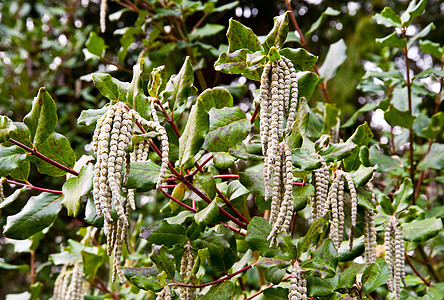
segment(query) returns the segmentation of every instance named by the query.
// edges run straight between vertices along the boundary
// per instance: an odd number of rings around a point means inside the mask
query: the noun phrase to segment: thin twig
[[[47,192],[57,194],[63,194],[63,192],[59,190],[55,190],[38,187],[33,185],[20,182],[19,182],[5,178],[5,181],[10,184],[26,187],[27,189],[31,189],[38,190],[43,192]]]
[[[260,104],[257,104],[253,113],[250,120],[250,122],[252,125],[255,121],[259,112],[260,106]]]
[[[184,203],[179,200],[176,199],[162,189],[160,189],[161,193],[165,195],[166,197],[182,206],[194,212],[197,212],[197,210],[191,207]]]
[[[417,276],[424,282],[426,286],[430,287],[430,282],[425,279],[417,270],[413,265],[407,252],[405,252],[406,261],[407,261],[409,265]]]
[[[223,174],[219,175],[213,175],[213,178],[217,179],[220,178],[227,178],[238,179],[239,177],[239,175],[235,174]]]
[[[263,293],[264,290],[272,287],[276,285],[274,284],[272,284],[263,289],[257,292],[251,296],[245,299],[246,300],[250,300],[254,298]],[[287,280],[291,278],[291,275],[285,277],[281,280],[283,281]]]
[[[33,149],[11,138],[9,141],[10,142],[20,147],[29,152],[29,155],[32,155],[37,157],[51,164],[60,169],[70,173],[78,177],[79,173],[70,168],[63,165],[53,160],[38,152],[35,148]]]

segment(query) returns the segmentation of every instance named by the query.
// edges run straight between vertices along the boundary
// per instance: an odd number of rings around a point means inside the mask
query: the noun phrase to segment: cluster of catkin
[[[363,220],[364,226],[364,234],[365,256],[367,264],[373,264],[376,260],[377,233],[376,231],[375,222],[376,212],[372,209],[365,209],[364,214]],[[372,183],[368,182],[366,186],[368,191],[370,191],[371,195],[371,202],[376,205],[376,197],[374,192]]]
[[[167,134],[163,126],[159,123],[154,110],[155,121],[148,121],[143,118],[135,111],[122,102],[118,102],[109,108],[107,112],[98,120],[92,142],[92,147],[97,160],[94,167],[93,188],[94,201],[98,216],[104,216],[104,232],[107,238],[107,249],[108,255],[114,254],[112,280],[115,281],[117,274],[121,282],[125,280],[120,266],[123,244],[128,239],[129,215],[130,209],[135,209],[135,203],[134,190],[128,190],[126,199],[120,194],[127,191],[121,185],[127,183],[131,161],[147,160],[149,143],[145,140],[135,145],[133,154],[128,155],[126,150],[130,147],[136,121],[142,126],[146,126],[158,133],[160,137],[162,149],[162,163],[157,186],[162,184],[168,165],[168,159],[169,147]],[[112,219],[111,212],[113,206],[118,216],[117,222]]]
[[[395,293],[395,299],[399,300],[400,298],[401,281],[403,281],[405,286],[405,248],[402,231],[399,225],[395,216],[391,216],[389,220],[386,225],[385,233],[384,237],[385,253],[385,260],[389,268],[390,274],[389,279],[387,284],[390,291]]]
[[[190,282],[191,278],[191,272],[193,268],[195,260],[194,261],[194,256],[189,240],[188,242],[185,246],[185,250],[181,260],[180,273],[181,276],[184,280],[184,282]],[[183,300],[193,300],[195,297],[195,288],[185,287],[179,287],[179,291],[180,299]]]
[[[6,180],[6,178],[5,177],[1,177],[0,180],[0,203],[2,202],[5,197],[3,187],[3,185]]]
[[[289,300],[306,300],[307,298],[307,285],[305,277],[297,261],[296,260],[292,266],[292,271],[290,281],[290,285],[288,297]]]
[[[291,151],[287,145],[285,138],[290,132],[294,122],[298,101],[298,90],[297,73],[291,61],[282,56],[280,60],[266,63],[261,78],[261,82],[259,98],[260,104],[260,130],[262,150],[265,157],[264,166],[265,198],[266,202],[272,196],[271,212],[269,222],[274,227],[268,238],[273,246],[275,242],[277,234],[288,229],[293,213],[293,203],[292,194],[293,180]]]
[[[171,293],[170,289],[168,285],[166,285],[161,291],[156,298],[156,300],[172,300]]]
[[[106,16],[107,4],[107,0],[101,0],[100,9],[100,25],[101,31],[103,34],[106,30]]]
[[[82,279],[83,273],[81,267],[82,261],[80,260],[75,263],[73,268],[70,270],[68,270],[69,264],[64,265],[60,273],[55,282],[53,294],[53,300],[78,300],[83,299],[84,292],[82,284]]]

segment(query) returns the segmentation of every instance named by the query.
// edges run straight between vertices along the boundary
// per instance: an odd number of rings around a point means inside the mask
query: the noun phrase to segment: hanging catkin
[[[403,281],[405,286],[405,247],[401,228],[400,227],[395,216],[391,216],[387,222],[384,236],[385,254],[385,260],[389,268],[389,279],[387,283],[388,288],[391,292],[395,293],[395,299],[399,300],[400,298],[401,281]]]

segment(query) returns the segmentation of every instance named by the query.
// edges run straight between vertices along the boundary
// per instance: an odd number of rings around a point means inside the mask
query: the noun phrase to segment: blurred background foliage
[[[179,70],[186,55],[191,56],[195,70],[195,84],[200,92],[209,87],[227,85],[234,96],[236,103],[246,112],[253,108],[253,92],[259,85],[241,76],[233,80],[233,76],[214,71],[213,65],[219,54],[227,48],[225,35],[229,18],[233,18],[252,29],[258,36],[267,34],[273,26],[273,17],[282,14],[287,8],[285,1],[264,0],[214,1],[203,1],[196,7],[194,1],[179,1],[182,11],[172,10],[172,1],[163,1],[163,10],[159,1],[108,1],[107,26],[105,33],[100,33],[99,18],[100,0],[38,0],[28,1],[16,0],[0,2],[0,113],[18,121],[30,110],[32,101],[41,86],[45,86],[54,98],[57,105],[59,120],[57,131],[67,136],[78,158],[85,152],[90,154],[88,146],[93,128],[76,125],[76,120],[82,110],[102,107],[106,102],[93,85],[90,74],[94,72],[106,72],[123,81],[131,81],[131,69],[140,56],[146,58],[147,75],[152,68],[165,65],[169,76]],[[336,15],[326,17],[320,27],[311,34],[307,47],[323,62],[331,44],[343,39],[347,47],[347,58],[335,77],[329,81],[327,86],[331,101],[342,110],[341,119],[343,123],[357,110],[365,104],[380,100],[387,95],[382,92],[371,93],[360,83],[364,72],[377,69],[376,62],[398,61],[401,53],[383,51],[375,42],[375,37],[382,37],[391,32],[376,24],[372,17],[388,5],[395,11],[402,11],[407,5],[407,1],[335,1],[308,0],[290,2],[302,32],[306,33],[328,7],[336,9]],[[53,279],[49,278],[51,272],[48,255],[58,250],[62,239],[75,238],[77,230],[84,225],[83,216],[73,219],[62,215],[44,236],[36,237],[36,243],[43,238],[36,254],[37,279],[44,283],[44,289],[50,293]],[[417,18],[408,35],[414,35],[432,21],[437,28],[427,36],[431,41],[444,45],[444,3],[439,0],[429,0],[425,14]],[[29,263],[29,246],[2,238],[0,242],[0,261],[22,266]],[[1,273],[0,279],[0,300],[8,293],[20,292],[30,283],[28,277],[19,269]],[[431,56],[420,51],[415,43],[410,50],[414,74],[441,63]],[[38,186],[60,189],[63,180],[31,174],[29,181]],[[11,215],[18,212],[33,192],[25,190],[22,201],[16,201],[4,211],[4,215]],[[103,41],[106,49],[101,55],[92,54],[87,42],[92,39]],[[359,118],[360,123],[365,118],[376,132],[384,129],[370,112]],[[310,107],[322,107],[326,99],[319,88],[311,100]],[[143,208],[152,215],[160,210],[159,204],[152,202]],[[424,82],[425,87],[433,91],[435,82],[429,80]],[[352,133],[358,124],[344,130]],[[4,226],[6,217],[0,217],[0,226]],[[290,47],[298,47],[297,41],[291,41]],[[399,61],[398,66],[404,74],[403,65]],[[424,98],[425,105],[431,99]]]

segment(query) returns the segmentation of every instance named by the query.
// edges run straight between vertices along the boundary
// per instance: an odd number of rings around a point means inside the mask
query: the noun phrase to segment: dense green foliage
[[[182,300],[184,291],[194,291],[197,299],[287,299],[294,265],[306,280],[307,295],[313,299],[396,299],[441,299],[444,292],[444,234],[442,221],[444,202],[444,120],[442,100],[444,70],[444,41],[438,39],[444,24],[426,22],[432,14],[441,17],[439,1],[390,2],[390,7],[364,1],[332,6],[284,2],[254,1],[108,1],[105,33],[99,33],[99,5],[88,1],[18,1],[1,4],[0,72],[0,171],[6,196],[0,203],[2,237],[0,241],[0,297],[11,299],[50,299],[58,276],[81,265],[85,299],[154,299],[168,285],[173,298]],[[113,257],[109,256],[104,220],[97,213],[93,195],[94,161],[92,135],[98,121],[117,101],[149,121],[157,119],[167,132],[170,163],[162,189],[155,189],[162,163],[158,129],[150,131],[137,121],[128,153],[141,141],[150,143],[150,152],[146,161],[132,161],[128,179],[123,181],[122,197],[136,190],[136,209],[129,213],[128,248],[123,247],[122,262],[126,283],[112,282]],[[278,234],[277,245],[270,247],[269,235],[274,225],[268,222],[272,206],[265,193],[263,136],[260,85],[267,62],[280,62],[283,57],[292,62],[298,84],[298,100],[293,127],[278,140],[290,147],[293,172],[293,214],[290,230]],[[318,190],[316,172],[327,166],[327,184],[332,189],[335,175],[349,173],[352,181],[345,184],[345,231],[338,248],[331,239],[336,213],[333,207],[317,219],[313,213]],[[401,283],[400,296],[389,290],[397,269],[390,263],[386,228],[392,225],[400,231],[405,245],[405,283]],[[376,262],[368,261],[368,214],[376,216]],[[186,272],[180,267],[183,254],[193,260]],[[354,191],[356,187],[357,219],[352,221]],[[117,207],[110,212],[114,220],[119,219]],[[368,182],[374,185],[374,199]]]

